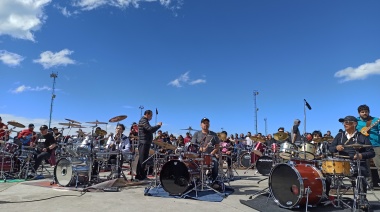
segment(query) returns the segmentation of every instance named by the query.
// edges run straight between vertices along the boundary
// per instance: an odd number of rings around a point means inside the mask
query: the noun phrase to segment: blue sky
[[[68,118],[82,122],[86,131],[91,130],[89,122],[97,120],[105,122],[118,115],[128,115],[122,122],[128,126],[140,118],[140,104],[146,109],[159,110],[157,121],[163,121],[162,130],[176,135],[185,133],[185,128],[200,129],[200,118],[209,117],[212,131],[220,132],[222,128],[229,133],[255,133],[254,89],[259,92],[256,99],[258,109],[257,116],[257,131],[265,133],[265,117],[267,121],[267,133],[274,133],[280,125],[289,131],[296,117],[302,121],[300,129],[304,129],[304,98],[308,101],[313,110],[306,110],[306,131],[320,130],[324,133],[330,129],[334,135],[342,126],[337,120],[347,115],[357,115],[357,107],[362,104],[370,105],[372,116],[380,117],[379,97],[380,67],[380,1],[326,0],[315,1],[297,0],[233,0],[176,0],[73,0],[69,1],[47,0],[23,1],[19,0],[2,0],[0,4],[0,66],[1,82],[0,115],[4,122],[14,120],[24,124],[33,123],[37,125],[48,124],[53,83],[50,73],[57,73],[52,120],[52,127]],[[114,123],[107,125],[109,131],[114,131]],[[155,124],[155,115],[150,124]]]

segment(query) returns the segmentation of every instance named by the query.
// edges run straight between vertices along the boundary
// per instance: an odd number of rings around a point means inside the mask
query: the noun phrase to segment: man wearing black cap
[[[201,125],[200,125],[202,130],[200,131],[195,132],[192,138],[191,142],[194,143],[199,144],[200,148],[200,152],[211,154],[213,162],[212,173],[212,180],[215,181],[218,175],[218,160],[215,155],[219,153],[219,144],[220,142],[218,137],[216,133],[212,131],[209,130],[210,124],[210,123],[209,119],[205,117],[205,118],[201,119]]]
[[[37,140],[33,145],[38,148],[35,155],[35,159],[34,170],[32,171],[36,171],[41,164],[43,160],[48,159],[49,159],[53,150],[56,146],[56,142],[52,134],[48,133],[48,126],[43,124],[40,128],[41,135],[40,135]]]
[[[34,124],[29,124],[28,127],[28,129],[25,129],[23,130],[19,133],[18,138],[22,143],[23,146],[30,146],[31,142],[35,142],[36,137],[36,133],[34,131]]]
[[[62,135],[61,131],[60,133],[57,127],[55,127],[51,130],[53,130],[53,135],[56,141],[61,140]]]
[[[333,141],[330,145],[329,150],[332,154],[338,152],[338,154],[344,156],[348,156],[352,160],[356,160],[352,162],[354,162],[358,159],[360,159],[360,171],[362,176],[368,177],[368,168],[366,163],[366,159],[374,158],[375,154],[374,151],[368,138],[361,133],[356,130],[357,123],[357,119],[353,116],[347,116],[344,118],[339,119],[339,122],[342,122],[344,127],[345,131],[338,133],[335,137]],[[357,155],[355,148],[351,147],[347,147],[347,145],[351,145],[353,144],[368,145],[371,147],[361,148],[360,147],[359,152]],[[358,175],[357,167],[355,165],[357,163],[350,163],[354,165],[354,166],[355,172],[353,176],[355,179]],[[367,191],[367,181],[363,179],[363,188],[365,194]],[[369,208],[368,200],[364,196],[366,205],[362,205],[359,207]],[[326,187],[327,193],[330,188],[327,182]],[[352,179],[352,183],[355,183],[354,179]]]

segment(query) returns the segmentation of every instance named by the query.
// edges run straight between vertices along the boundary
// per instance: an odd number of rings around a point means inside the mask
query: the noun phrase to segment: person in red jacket
[[[25,129],[20,132],[18,136],[18,138],[22,143],[23,146],[30,146],[31,142],[35,142],[36,137],[36,133],[34,131],[34,124],[29,124],[28,129]]]

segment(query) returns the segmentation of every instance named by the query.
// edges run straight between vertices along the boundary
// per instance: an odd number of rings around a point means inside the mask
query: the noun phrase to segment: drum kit
[[[211,175],[213,167],[213,160],[211,154],[200,152],[200,144],[189,142],[183,147],[177,147],[165,142],[160,139],[153,140],[154,150],[151,149],[152,153],[149,158],[142,163],[145,163],[153,158],[155,179],[148,189],[146,190],[145,195],[153,187],[157,187],[161,186],[170,195],[178,195],[184,197],[194,190],[197,196],[199,191],[212,190],[219,194],[224,195],[211,186],[212,182]],[[218,175],[222,173],[218,171]]]
[[[270,156],[266,155],[260,156],[256,162],[256,167],[259,173],[268,173],[269,177],[264,179],[268,179],[268,187],[256,193],[251,196],[266,192],[273,198],[276,204],[283,208],[291,209],[303,206],[308,207],[315,207],[324,199],[328,199],[326,192],[326,178],[331,179],[331,186],[337,189],[336,196],[333,200],[327,202],[327,204],[331,204],[337,207],[341,207],[341,204],[348,208],[352,208],[355,211],[357,207],[364,206],[367,204],[364,200],[363,195],[363,184],[365,178],[360,172],[360,159],[350,160],[348,156],[336,155],[332,157],[325,152],[321,160],[317,160],[317,148],[314,144],[306,143],[299,148],[291,143],[284,141],[288,137],[281,134],[275,134],[274,138],[280,142],[280,148],[273,148]],[[352,181],[356,181],[354,189],[354,201],[352,207],[343,201],[341,189],[343,185],[343,178],[347,177]],[[344,145],[344,148],[354,148],[358,155],[359,149],[368,147],[371,145],[354,144],[349,145]],[[315,143],[326,142],[330,141],[330,138],[321,137],[314,140]],[[268,164],[264,166],[262,162],[267,162]]]
[[[19,153],[19,145],[16,144],[11,142],[1,141],[0,142],[1,146],[3,146],[0,150],[0,176],[4,181],[4,183],[7,179],[7,177],[12,177],[14,173],[18,172],[20,169],[20,161],[18,157],[17,157]],[[16,127],[20,128],[24,128],[26,126],[16,121],[7,121],[9,127],[9,125],[14,126],[10,129],[5,130],[9,133],[13,131]]]

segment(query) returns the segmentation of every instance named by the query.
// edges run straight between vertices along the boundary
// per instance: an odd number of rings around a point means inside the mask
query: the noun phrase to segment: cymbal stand
[[[244,172],[245,175],[250,169],[254,169],[252,170],[256,169],[255,173],[253,174],[255,175],[259,172],[257,171],[255,163],[252,163],[252,159],[250,159],[250,163],[251,163],[250,167],[247,168]],[[256,156],[258,160],[259,156],[254,153],[253,150],[254,149],[250,149],[248,152],[250,153],[250,157],[252,158],[252,154],[254,154],[253,156],[255,160]]]
[[[356,165],[358,170],[358,174],[356,180],[354,191],[353,212],[354,211],[356,211],[357,207],[364,206],[368,206],[364,201],[366,193],[364,193],[363,185],[363,181],[365,181],[366,180],[364,176],[361,173],[360,164],[360,160],[358,156],[359,154],[359,148],[355,148],[357,157],[356,160]]]
[[[155,153],[147,158],[146,160],[141,163],[144,164],[152,158],[153,158],[154,175],[155,179],[153,182],[152,181],[148,187],[147,186],[144,192],[144,195],[148,195],[149,192],[152,187],[156,188],[162,185],[160,184],[162,183],[158,183],[158,173],[159,169],[158,162],[158,150],[157,145],[154,145]]]
[[[345,207],[350,208],[351,208],[348,204],[344,202],[342,197],[344,194],[344,193],[348,191],[348,188],[345,192],[341,192],[341,189],[344,184],[343,181],[344,176],[338,176],[334,174],[334,175],[331,176],[331,182],[332,182],[330,187],[332,187],[336,188],[336,198],[335,198],[332,200],[328,200],[321,203],[324,203],[324,206],[331,204],[336,208],[340,208],[341,206],[341,202]],[[324,192],[323,195],[323,196],[328,198]],[[336,202],[337,204],[334,203]]]

